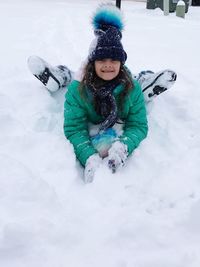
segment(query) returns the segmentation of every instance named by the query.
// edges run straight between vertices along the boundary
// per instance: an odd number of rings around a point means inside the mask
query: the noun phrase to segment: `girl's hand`
[[[94,154],[87,159],[84,172],[84,182],[87,183],[91,183],[93,181],[94,177],[96,171],[100,165],[102,161],[102,159],[97,153],[95,154]]]
[[[120,168],[124,166],[126,160],[128,155],[127,150],[127,146],[121,142],[117,141],[111,146],[111,147],[108,152],[108,166],[112,171],[114,173]]]

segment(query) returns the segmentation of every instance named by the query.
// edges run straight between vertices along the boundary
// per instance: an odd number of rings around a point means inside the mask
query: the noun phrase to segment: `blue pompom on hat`
[[[123,28],[123,23],[122,14],[119,8],[111,4],[104,4],[99,7],[93,17],[92,22],[94,28],[94,32],[96,36],[95,42],[93,41],[88,58],[89,61],[92,62],[96,60],[101,60],[106,58],[110,58],[114,60],[118,60],[124,64],[127,58],[127,55],[123,48],[123,46],[121,42],[122,34],[121,32]]]

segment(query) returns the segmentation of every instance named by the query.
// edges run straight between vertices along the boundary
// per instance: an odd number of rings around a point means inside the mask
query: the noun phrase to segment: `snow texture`
[[[122,7],[125,18],[125,29],[123,33],[123,45],[128,54],[127,66],[135,73],[145,70],[159,71],[168,68],[177,71],[178,79],[173,87],[156,98],[148,107],[149,135],[126,162],[126,166],[113,175],[104,164],[97,172],[92,183],[85,185],[82,179],[83,171],[75,158],[72,146],[63,135],[63,114],[64,90],[52,94],[46,90],[40,82],[31,75],[27,67],[27,60],[30,55],[38,55],[54,65],[65,64],[71,69],[78,69],[81,61],[87,58],[89,45],[94,36],[90,19],[92,13],[100,2],[93,0],[39,0],[1,0],[0,5],[1,41],[0,46],[1,69],[0,74],[0,260],[0,266],[7,267],[130,267],[200,267],[200,261],[200,139],[200,92],[199,88],[200,58],[200,8],[191,6],[183,21],[173,13],[165,17],[160,9],[146,10],[144,2],[122,1]]]
[[[177,4],[179,6],[185,6],[185,2],[181,0],[179,0]]]

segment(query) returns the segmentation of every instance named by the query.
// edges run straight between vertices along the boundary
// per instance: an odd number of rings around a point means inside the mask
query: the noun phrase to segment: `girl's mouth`
[[[115,71],[109,70],[102,70],[103,73],[113,73]]]

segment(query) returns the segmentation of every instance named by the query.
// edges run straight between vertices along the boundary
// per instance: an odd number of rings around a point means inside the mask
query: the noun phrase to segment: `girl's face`
[[[109,81],[113,79],[118,75],[120,70],[121,62],[117,60],[108,59],[105,59],[101,60],[96,60],[95,63],[95,71],[97,75],[97,76],[106,81]]]

